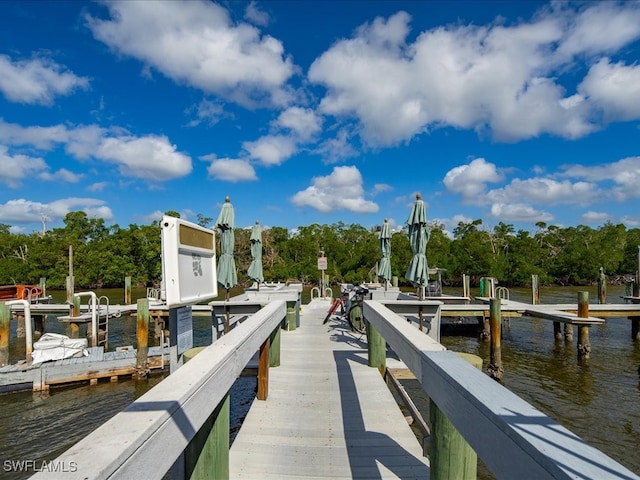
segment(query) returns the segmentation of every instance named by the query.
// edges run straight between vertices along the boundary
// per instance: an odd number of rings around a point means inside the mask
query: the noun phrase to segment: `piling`
[[[431,428],[430,447],[430,480],[477,480],[477,455],[461,434],[457,431],[448,419],[440,410],[434,402],[430,399],[429,406]],[[478,369],[482,370],[482,359],[474,355],[456,352],[461,357]]]
[[[589,325],[579,325],[578,328],[578,344],[577,342],[578,357],[582,359],[588,359],[590,354],[591,346],[590,348],[589,329]],[[577,311],[578,317],[587,318],[589,317],[589,296],[587,291],[578,292],[578,309]]]
[[[149,300],[145,298],[146,299],[138,299],[137,304],[137,321],[136,332],[137,346],[136,369],[136,378],[145,378],[149,371],[147,363],[148,359],[148,345],[149,323],[150,316],[149,313]]]
[[[539,277],[536,273],[531,275],[532,287],[532,304],[537,306],[540,302],[540,292]]]
[[[132,280],[131,276],[126,276],[125,278],[125,282],[124,303],[129,306],[132,302],[132,286],[131,284]]]
[[[184,457],[185,474],[184,478],[193,480],[218,479],[225,480],[229,479],[229,456],[230,406],[230,396],[228,392],[192,439],[185,450]],[[188,355],[186,351],[183,358],[186,363],[192,356]],[[202,349],[193,348],[193,357]]]
[[[11,313],[10,307],[4,302],[0,302],[0,366],[9,365],[9,345],[10,335]]]
[[[269,372],[269,360],[270,338],[267,338],[260,347],[259,352],[259,358],[257,379],[258,381],[256,398],[259,400],[267,400],[268,394]]]
[[[600,272],[598,280],[598,304],[606,304],[606,278],[603,267],[600,267]]]
[[[487,370],[490,377],[497,381],[501,381],[503,377],[504,371],[501,358],[501,300],[498,298],[490,298],[490,317],[489,321],[490,325],[490,361]]]
[[[467,274],[463,274],[462,278],[463,290],[463,297],[467,298],[470,297],[470,278]]]
[[[640,317],[631,317],[632,331],[631,335],[633,340],[640,341]],[[640,286],[638,282],[632,282],[632,296],[636,297],[640,296]]]
[[[367,341],[368,359],[368,366],[377,368],[383,376],[386,369],[386,341],[377,329],[367,321],[366,324]]]
[[[297,303],[296,301],[287,301],[286,304],[286,322],[285,320],[287,331],[291,331],[296,329],[296,321],[297,317],[296,313]]]
[[[72,294],[71,303],[71,317],[76,317],[80,316],[80,297]],[[80,327],[78,323],[70,321],[69,326],[70,334],[70,338],[79,338],[79,333]]]

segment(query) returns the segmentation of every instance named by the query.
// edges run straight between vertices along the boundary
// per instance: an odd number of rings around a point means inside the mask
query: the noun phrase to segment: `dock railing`
[[[384,369],[384,356],[371,352],[371,342],[377,335],[383,339],[379,344],[383,350],[386,342],[419,380],[425,392],[498,479],[594,479],[598,478],[635,479],[639,477],[559,424],[467,362],[406,322],[404,319],[377,301],[369,300],[364,302],[363,314],[373,328],[374,335],[369,335],[370,350],[369,366]]]
[[[162,478],[170,471],[177,478],[188,477],[202,465],[199,458],[192,459],[193,451],[206,450],[201,444],[192,450],[193,443],[202,441],[203,431],[205,443],[216,439],[207,438],[206,428],[211,427],[214,417],[226,410],[226,431],[220,435],[220,444],[226,442],[227,446],[217,450],[221,456],[214,467],[215,471],[228,471],[228,419],[229,390],[244,368],[259,350],[261,361],[267,356],[270,336],[279,329],[286,316],[286,301],[277,300],[270,303],[198,354],[157,385],[53,461],[56,469],[38,472],[31,478],[66,479]],[[261,379],[259,371],[258,398],[262,388],[268,387],[268,376]],[[223,474],[209,477],[223,478]]]

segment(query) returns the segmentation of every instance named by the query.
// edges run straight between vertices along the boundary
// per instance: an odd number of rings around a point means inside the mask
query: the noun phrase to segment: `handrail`
[[[26,347],[26,361],[30,363],[30,356],[33,351],[33,334],[31,320],[31,315],[30,302],[27,300],[11,300],[3,302],[8,306],[21,304],[23,305],[25,317],[25,325]]]
[[[640,479],[637,475],[598,450],[468,363],[407,323],[404,319],[377,301],[367,300],[364,304],[364,316],[380,334],[420,382],[425,391],[498,479],[555,479],[600,478]]]
[[[197,355],[108,421],[54,460],[55,464],[75,467],[64,471],[40,471],[30,478],[36,479],[90,479],[139,478],[143,471],[145,478],[163,478],[219,404],[249,361],[286,315],[286,301],[274,300]]]
[[[74,293],[74,297],[78,297],[87,296],[91,297],[91,311],[92,333],[92,347],[98,346],[97,337],[97,297],[95,293],[96,292],[88,291],[86,292],[82,292]]]

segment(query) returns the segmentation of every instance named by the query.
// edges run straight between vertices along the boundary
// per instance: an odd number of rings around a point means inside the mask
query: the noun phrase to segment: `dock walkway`
[[[230,450],[230,479],[336,478],[429,478],[428,460],[422,455],[422,448],[397,405],[378,369],[368,367],[366,343],[337,320],[322,324],[330,302],[316,299],[303,308],[299,328],[281,336],[281,366],[269,370],[269,392],[267,401],[255,400]]]

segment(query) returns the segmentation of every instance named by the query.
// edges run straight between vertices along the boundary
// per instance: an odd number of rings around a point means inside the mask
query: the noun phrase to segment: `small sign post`
[[[321,298],[325,298],[325,284],[324,273],[327,268],[327,259],[324,255],[324,250],[320,250],[320,256],[318,257],[317,264],[318,268],[321,272]]]

